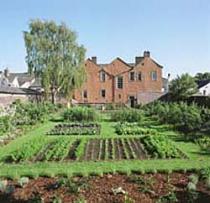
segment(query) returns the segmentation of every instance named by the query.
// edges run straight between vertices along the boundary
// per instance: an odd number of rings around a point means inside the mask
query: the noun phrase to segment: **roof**
[[[21,86],[22,85],[26,82],[29,82],[33,80],[34,78],[34,76],[27,73],[10,73],[8,77],[8,79],[10,83],[14,81],[13,80],[17,77],[19,85]]]
[[[197,82],[198,86],[199,89],[210,83],[210,79],[206,80],[202,80]]]
[[[0,93],[9,94],[25,95],[35,95],[40,94],[40,93],[34,90],[26,88],[22,88],[12,87],[6,86],[8,87],[0,87]]]

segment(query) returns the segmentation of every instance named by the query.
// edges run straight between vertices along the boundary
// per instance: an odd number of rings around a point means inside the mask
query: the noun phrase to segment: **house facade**
[[[135,106],[137,104],[144,104],[152,101],[163,95],[163,84],[162,71],[163,67],[153,60],[150,56],[150,52],[145,50],[143,56],[136,57],[134,63],[127,63],[120,58],[117,58],[108,64],[98,64],[96,56],[91,58],[92,59],[87,59],[85,65],[85,69],[87,77],[85,82],[80,89],[75,91],[74,96],[74,100],[81,104],[101,104],[114,103],[123,104],[131,106]]]
[[[203,96],[210,96],[210,80],[202,80],[204,81],[199,81],[198,83],[198,87],[199,93]]]

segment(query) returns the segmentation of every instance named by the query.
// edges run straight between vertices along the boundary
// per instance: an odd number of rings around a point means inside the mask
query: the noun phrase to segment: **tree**
[[[47,96],[51,94],[52,103],[55,103],[56,95],[61,94],[69,101],[72,96],[73,91],[81,86],[85,79],[84,63],[85,57],[85,51],[84,47],[79,45],[76,41],[77,37],[74,31],[71,30],[63,23],[59,25],[52,21],[43,21],[39,20],[32,20],[29,25],[29,31],[24,31],[24,37],[27,55],[26,57],[26,61],[28,65],[28,71],[29,73],[41,78],[42,85],[45,91],[45,95]]]
[[[206,80],[210,80],[210,72],[207,72],[203,73],[197,73],[195,76],[195,80],[197,81]]]
[[[186,73],[187,74],[183,74],[180,76],[176,76],[178,77],[171,81],[169,88],[170,95],[172,96],[172,99],[177,100],[183,100],[187,98],[192,95],[198,91],[197,85],[194,78],[190,76],[190,75]]]

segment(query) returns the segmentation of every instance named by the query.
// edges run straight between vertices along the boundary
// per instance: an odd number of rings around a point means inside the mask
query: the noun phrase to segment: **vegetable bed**
[[[48,135],[99,135],[101,130],[101,125],[100,125],[96,123],[70,123],[68,124],[59,124],[54,127],[51,131],[46,134]]]

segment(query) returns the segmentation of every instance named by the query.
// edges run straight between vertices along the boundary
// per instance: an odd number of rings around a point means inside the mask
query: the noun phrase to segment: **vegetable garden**
[[[89,161],[118,160],[144,159],[161,158],[182,158],[184,153],[175,146],[168,138],[161,136],[145,136],[140,138],[136,137],[122,138],[76,138],[62,137],[51,139],[46,138],[42,139],[39,137],[34,137],[26,142],[22,144],[21,148],[17,147],[3,157],[2,160],[7,163],[29,162],[46,161],[84,161],[82,160]]]

